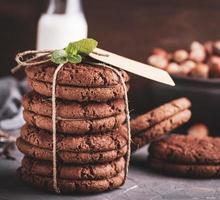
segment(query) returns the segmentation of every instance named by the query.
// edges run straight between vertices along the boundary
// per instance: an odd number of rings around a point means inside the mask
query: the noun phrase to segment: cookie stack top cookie
[[[110,86],[120,84],[120,79],[116,73],[110,69],[108,68],[104,68],[104,67],[94,63],[95,64],[83,63],[76,64],[70,63],[66,63],[60,70],[56,80],[57,84],[66,85],[72,85],[82,87],[93,87]],[[39,81],[52,83],[54,73],[57,66],[57,65],[51,62],[38,66],[30,66],[25,68],[25,70],[27,77],[33,80],[37,80]],[[119,71],[122,75],[124,78],[125,83],[126,82],[130,79],[129,78],[128,74],[124,71],[119,70]]]
[[[124,90],[119,77],[114,71],[108,68],[103,67],[96,64],[78,64],[66,63],[60,70],[57,76],[56,85],[56,97],[61,99],[72,100],[80,102],[94,101],[99,102],[103,102],[124,97]],[[32,88],[38,93],[45,96],[51,97],[52,93],[51,88],[53,77],[53,73],[55,72],[56,66],[54,63],[50,62],[39,66],[29,66],[25,68],[26,76],[27,74],[28,81]],[[129,80],[127,73],[119,70],[125,82]]]

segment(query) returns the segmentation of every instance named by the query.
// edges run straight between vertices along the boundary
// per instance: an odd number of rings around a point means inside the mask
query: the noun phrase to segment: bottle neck
[[[66,14],[70,15],[75,13],[77,12],[81,12],[81,4],[80,0],[50,0],[49,6],[48,7],[47,14]]]

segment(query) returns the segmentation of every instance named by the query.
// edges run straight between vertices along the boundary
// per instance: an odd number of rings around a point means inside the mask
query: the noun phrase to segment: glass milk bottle
[[[87,37],[87,25],[82,9],[80,0],[50,0],[49,6],[47,12],[41,16],[38,23],[37,42],[37,50],[61,49],[68,45],[69,42],[78,40]]]

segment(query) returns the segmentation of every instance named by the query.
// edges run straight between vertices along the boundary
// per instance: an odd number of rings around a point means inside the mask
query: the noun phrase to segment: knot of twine
[[[59,64],[56,69],[53,75],[52,86],[52,98],[51,96],[52,102],[52,140],[53,146],[52,150],[53,162],[53,188],[56,193],[60,193],[60,190],[58,186],[57,175],[57,145],[56,134],[57,136],[56,123],[57,118],[56,115],[56,91],[57,77],[59,72],[64,65],[65,64]],[[26,51],[19,53],[16,55],[15,59],[18,64],[17,66],[12,69],[12,73],[16,72],[18,70],[22,67],[33,66],[39,65],[50,62],[51,60],[51,56],[52,50],[39,51],[33,50],[29,50],[31,51]],[[127,88],[125,82],[121,73],[117,69],[103,63],[87,62],[86,63],[90,64],[94,64],[100,66],[108,68],[115,72],[119,78],[120,81],[123,87],[124,93],[124,99],[126,106],[125,110],[126,114],[126,121],[128,136],[128,148],[126,156],[125,177],[126,178],[127,177],[130,158],[131,149],[130,148],[131,139],[130,118],[128,101]],[[125,181],[125,179],[124,178],[123,185]]]

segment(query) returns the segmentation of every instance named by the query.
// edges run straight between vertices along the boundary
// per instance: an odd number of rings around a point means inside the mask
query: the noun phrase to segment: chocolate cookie
[[[220,177],[220,165],[198,164],[200,165],[192,164],[182,164],[172,163],[162,160],[155,158],[149,158],[148,161],[149,167],[156,171],[160,172],[161,173],[175,176],[179,176],[193,178],[215,178]]]
[[[57,119],[56,128],[57,126],[57,131],[64,133],[70,134],[77,135],[88,133],[98,133],[110,131],[117,128],[122,124],[123,124],[126,118],[125,112],[115,116],[99,119],[82,119],[78,120],[74,119]],[[46,129],[44,130],[52,131],[52,121],[51,117],[44,116],[42,115],[38,115],[32,112],[25,110],[24,109],[23,116],[25,120],[28,124],[37,126],[39,128]]]
[[[92,163],[99,163],[110,162],[125,155],[127,152],[127,145],[126,145],[120,149],[93,153],[93,152],[80,153],[76,153],[71,151],[57,151],[57,161],[67,163],[85,164]],[[16,142],[18,149],[24,154],[33,158],[44,160],[52,161],[53,159],[52,150],[38,147],[26,142],[20,137],[19,137]]]
[[[113,71],[111,69],[105,68],[102,66],[88,64],[82,63],[78,64],[66,63],[61,69],[58,74],[57,79],[57,84],[66,85],[85,86],[90,87],[105,86],[116,85],[121,82],[117,74]],[[46,63],[46,64],[28,67],[25,68],[25,71],[28,78],[35,80],[52,83],[53,75],[55,71],[57,65],[53,63]],[[126,72],[122,71],[120,71],[120,72],[124,78],[125,83],[129,78]]]
[[[114,177],[100,180],[74,180],[64,179],[58,178],[58,187],[62,193],[79,192],[102,192],[108,190],[109,190],[120,187],[124,182],[125,176],[124,171],[122,171]],[[30,171],[28,171],[21,167],[17,171],[17,173],[21,180],[34,186],[47,190],[54,191],[53,186],[53,179],[50,177],[41,176],[37,175],[33,175]]]
[[[167,161],[168,162],[182,164],[194,164],[209,165],[220,164],[220,138],[216,138],[205,136],[207,137],[199,138],[188,135],[189,136],[181,135],[173,135],[171,136],[155,142],[151,143],[149,150],[150,155],[154,158]]]
[[[187,109],[179,112],[178,112],[170,117],[167,118],[159,123],[156,124],[152,126],[146,130],[138,134],[137,133],[132,136],[132,144],[131,142],[132,147],[132,151],[134,151],[139,148],[157,139],[158,139],[165,134],[166,134],[185,123],[188,122],[191,116],[191,111]],[[133,129],[132,125],[131,126]]]
[[[131,121],[131,131],[134,136],[135,134],[143,131],[169,118],[174,115],[191,107],[191,102],[186,98],[180,98],[175,100],[174,100],[163,105],[158,107],[159,108],[154,109],[151,111],[139,116]]]
[[[118,173],[122,172],[125,168],[125,159],[122,157],[118,159],[108,163],[102,164],[79,165],[65,164],[58,163],[57,170],[58,178],[66,179],[85,180],[97,180],[109,178],[116,176]],[[22,161],[22,166],[25,170],[30,172],[35,175],[43,176],[48,177],[52,177],[53,175],[53,167],[52,162],[47,161],[37,160],[25,156]]]
[[[76,119],[83,118],[91,118],[89,119],[97,118],[101,118],[108,117],[122,113],[125,109],[125,103],[123,99],[118,99],[101,103],[93,102],[89,102],[81,103],[70,101],[58,99],[56,101],[56,112],[58,117],[65,118],[78,118]],[[46,97],[38,94],[36,92],[32,91],[27,94],[23,97],[23,106],[25,110],[28,110],[41,115],[50,116],[52,115],[52,107],[51,98]]]
[[[68,100],[72,100],[81,102],[90,101],[103,102],[110,101],[110,100],[123,98],[123,97],[125,93],[122,84],[117,84],[117,85],[105,87],[79,87],[64,85],[56,85],[56,97],[59,98]],[[33,89],[33,90],[42,95],[50,97],[52,96],[52,84],[47,82],[38,81],[30,79],[28,79],[29,86],[30,85]]]
[[[114,131],[108,133],[102,134],[89,135],[81,136],[69,136],[61,134],[57,134],[57,150],[60,151],[85,152],[96,152],[114,150],[120,149],[127,144],[127,129],[123,126],[120,127],[120,128]],[[41,148],[44,148],[52,150],[52,134],[42,129],[36,128],[32,126],[24,125],[21,129],[21,138],[28,143],[37,146]]]

